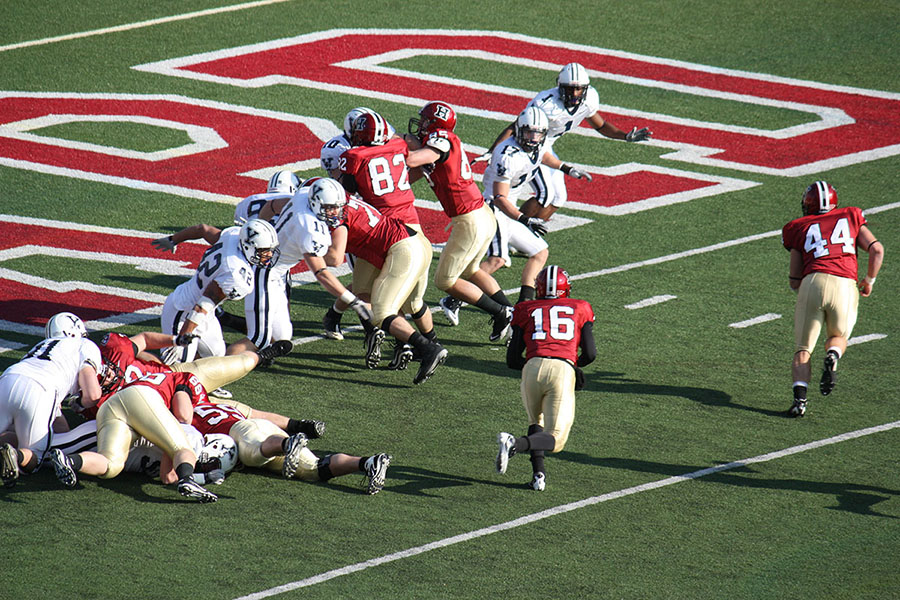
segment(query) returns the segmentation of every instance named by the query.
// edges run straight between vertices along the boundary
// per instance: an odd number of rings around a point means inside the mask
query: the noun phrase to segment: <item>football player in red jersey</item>
[[[544,451],[559,452],[564,448],[574,419],[575,391],[584,387],[584,375],[580,368],[596,360],[596,350],[592,330],[594,315],[591,305],[587,301],[571,298],[568,274],[558,266],[550,265],[541,270],[536,278],[536,299],[519,302],[514,309],[511,340],[507,350],[507,366],[522,371],[521,393],[529,423],[527,436],[517,437],[505,432],[498,434],[499,448],[495,466],[499,473],[505,473],[509,458],[520,452],[530,451],[533,473],[530,488],[541,492],[545,489]]]
[[[174,464],[178,493],[205,502],[215,502],[218,498],[192,479],[197,457],[180,423],[190,423],[193,416],[192,404],[208,401],[206,392],[197,377],[189,373],[153,373],[126,386],[112,396],[101,401],[97,417],[98,452],[84,451],[68,457],[56,448],[49,454],[57,477],[66,487],[73,488],[77,482],[77,472],[107,479],[115,478],[123,469],[131,446],[141,435],[165,453],[166,464],[160,467],[161,480]]]
[[[237,408],[225,405],[208,403],[194,405],[193,425],[203,434],[223,433],[233,438],[237,444],[240,461],[246,466],[264,468],[282,473],[285,478],[298,478],[309,481],[326,481],[332,478],[356,472],[363,472],[368,476],[367,493],[372,494],[378,493],[384,486],[385,476],[391,457],[383,453],[364,458],[340,453],[330,454],[320,459],[306,447],[307,439],[303,434],[290,435],[267,420],[249,417]]]
[[[413,291],[413,318],[419,331],[432,341],[436,338],[431,313],[421,300],[424,296],[427,283],[427,270],[430,266],[433,251],[431,243],[424,234],[414,203],[415,197],[410,185],[408,166],[405,159],[409,152],[406,142],[398,136],[391,137],[392,128],[380,114],[373,111],[360,114],[353,122],[351,139],[352,147],[344,152],[339,159],[341,175],[340,182],[351,193],[355,193],[385,216],[395,218],[417,232],[414,241],[419,244],[427,257],[426,276]],[[364,259],[354,261],[352,290],[365,299],[371,292],[373,283],[379,271]],[[380,348],[378,339],[367,333],[367,354],[380,356]]]
[[[494,278],[479,266],[496,231],[497,225],[493,212],[486,204],[481,192],[473,178],[471,168],[460,139],[453,131],[457,121],[455,112],[448,104],[441,102],[429,102],[419,111],[420,119],[410,118],[409,129],[411,136],[406,138],[411,148],[407,161],[409,168],[421,167],[452,225],[451,234],[441,254],[435,275],[435,285],[450,295],[450,299],[442,299],[441,306],[453,326],[458,324],[459,302],[465,302],[477,307],[491,315],[493,324],[492,341],[505,338],[512,313],[511,304]]]
[[[362,201],[348,198],[344,190],[335,180],[327,179],[316,183],[310,196],[311,207],[318,218],[326,223],[331,230],[332,243],[324,258],[327,265],[335,266],[343,260],[346,251],[371,264],[377,270],[371,291],[372,322],[383,331],[391,333],[402,345],[407,344],[419,352],[421,364],[413,383],[419,384],[427,380],[446,358],[448,352],[441,345],[426,335],[415,332],[401,315],[411,313],[415,319],[418,310],[428,310],[417,291],[424,290],[430,253],[426,254],[417,239],[420,234],[397,219],[380,214],[374,207]],[[411,349],[392,360],[391,369],[404,369],[414,354]],[[367,351],[367,366],[374,369],[377,365],[377,358]],[[423,308],[416,309],[416,302]]]
[[[796,417],[805,415],[808,401],[807,390],[811,376],[810,357],[824,324],[826,333],[824,362],[820,385],[821,395],[829,395],[835,386],[837,363],[845,351],[857,318],[859,295],[869,296],[883,260],[884,249],[869,229],[861,209],[854,207],[838,208],[838,197],[834,188],[825,181],[816,181],[807,188],[802,197],[801,208],[804,216],[790,222],[782,229],[782,243],[790,253],[789,281],[791,289],[798,292],[794,321],[795,352],[792,365],[793,403],[787,414]],[[869,253],[866,276],[857,283],[858,272],[857,247]]]

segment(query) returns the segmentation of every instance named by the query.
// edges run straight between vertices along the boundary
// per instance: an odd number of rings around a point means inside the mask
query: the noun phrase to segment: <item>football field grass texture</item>
[[[413,371],[365,370],[358,328],[338,342],[317,338],[330,296],[316,284],[293,287],[294,352],[228,387],[237,399],[260,409],[328,422],[326,436],[309,444],[314,453],[393,454],[384,491],[367,497],[358,474],[314,485],[248,469],[230,474],[213,505],[197,505],[156,482],[128,473],[110,481],[84,477],[76,490],[64,490],[47,467],[0,492],[0,558],[7,567],[0,598],[397,598],[822,599],[897,598],[900,567],[900,331],[894,250],[900,247],[896,108],[853,112],[857,106],[899,101],[897,3],[656,2],[542,4],[260,2],[60,3],[41,1],[8,5],[0,30],[0,208],[5,245],[0,246],[0,369],[18,360],[40,336],[25,314],[84,309],[80,288],[127,290],[151,307],[131,318],[92,312],[94,323],[129,335],[159,327],[152,309],[185,275],[137,268],[123,259],[99,257],[71,240],[96,234],[96,252],[176,259],[146,252],[150,239],[195,223],[230,224],[233,200],[263,190],[270,171],[293,163],[302,177],[322,174],[293,130],[295,115],[337,132],[349,108],[370,105],[402,132],[424,99],[403,87],[369,88],[368,74],[390,69],[420,74],[438,99],[456,94],[459,136],[473,148],[484,149],[534,94],[553,85],[560,52],[599,51],[608,70],[591,68],[605,114],[623,129],[658,122],[652,144],[626,144],[588,135],[567,135],[554,146],[560,157],[594,172],[592,184],[568,182],[574,202],[559,213],[588,221],[549,233],[550,262],[568,269],[575,296],[592,302],[599,359],[587,369],[587,389],[577,393],[576,420],[564,451],[546,457],[547,490],[527,490],[531,464],[517,455],[504,476],[494,473],[497,431],[525,434],[527,424],[519,393],[519,373],[505,367],[505,345],[488,343],[489,318],[467,306],[456,328],[435,312],[436,331],[451,355],[428,383],[412,386]],[[788,254],[781,245],[780,228],[800,213],[800,193],[817,178],[834,184],[842,204],[860,206],[887,254],[872,297],[860,299],[860,315],[831,396],[818,395],[822,347],[813,354],[809,414],[801,420],[784,417],[790,401],[794,295],[788,288]],[[236,121],[249,113],[262,121],[242,134],[254,143],[208,170],[173,169],[165,160],[119,174],[99,146],[148,154],[191,142],[184,130],[122,119],[45,121],[26,132],[95,147],[73,161],[54,163],[59,145],[13,157],[9,122],[37,117],[33,109],[7,113],[9,94],[31,94],[66,115],[65,94],[114,99],[97,114],[110,114],[125,97],[188,98],[194,111],[226,108]],[[492,38],[480,53],[397,53],[348,75],[305,59],[274,61],[311,82],[249,86],[134,67],[335,30],[396,31],[384,44],[425,33],[498,32],[512,44],[544,39],[545,50],[522,58]],[[842,119],[841,110],[855,121],[821,142],[829,151],[798,150],[808,137],[786,138],[754,156],[758,133]],[[706,145],[717,148],[719,131],[735,136],[725,152],[686,158],[680,135],[697,123],[718,123]],[[662,200],[653,208],[618,213],[596,200],[619,195]],[[735,76],[752,73],[727,94],[702,94],[707,75]],[[514,299],[524,258],[495,276]],[[781,85],[801,89],[789,102],[755,100]],[[26,228],[50,225],[39,243],[19,240]],[[687,66],[693,76],[667,80],[662,68]],[[822,108],[823,96],[843,94],[847,105]],[[183,102],[153,114],[177,120]],[[412,188],[423,202],[435,200],[426,184]],[[641,165],[639,176],[621,175],[622,165]],[[16,297],[24,281],[43,291]],[[432,287],[425,298],[434,307],[441,295]]]

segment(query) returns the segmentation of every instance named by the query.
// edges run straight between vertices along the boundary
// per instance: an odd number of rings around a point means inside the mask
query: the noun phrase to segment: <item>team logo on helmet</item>
[[[309,207],[319,220],[323,221],[333,228],[337,227],[343,219],[343,210],[348,201],[346,192],[339,182],[330,178],[323,178],[316,181],[310,189],[308,196]]]
[[[353,121],[351,140],[352,146],[376,146],[385,144],[389,138],[389,127],[385,119],[379,114],[375,112],[370,112],[362,114]]]
[[[51,317],[48,321],[45,327],[45,338],[52,338],[73,337],[71,338],[87,337],[86,329],[82,320],[77,316],[70,312],[62,312]]]
[[[410,118],[408,128],[409,133],[418,137],[423,138],[435,131],[441,129],[452,131],[455,127],[457,120],[455,112],[452,107],[443,102],[432,101],[427,103],[419,112],[420,118]]]
[[[251,265],[260,266],[274,266],[280,254],[278,247],[278,237],[275,228],[267,221],[256,218],[248,221],[241,226],[239,237],[239,244],[246,259]]]

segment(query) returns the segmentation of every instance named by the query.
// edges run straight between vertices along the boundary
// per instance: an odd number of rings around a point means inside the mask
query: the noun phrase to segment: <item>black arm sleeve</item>
[[[358,185],[356,180],[354,176],[348,173],[345,173],[340,176],[340,182],[344,188],[348,193],[356,193],[358,190]]]
[[[582,367],[592,363],[596,358],[596,349],[595,342],[592,331],[593,322],[587,322],[582,326],[580,345],[581,352],[577,362],[577,366]]]
[[[525,358],[523,354],[525,350],[524,332],[519,326],[513,326],[510,341],[507,347],[506,363],[509,368],[517,370],[522,370],[526,362]]]
[[[192,401],[192,403],[194,399],[193,396],[193,392],[190,387],[184,384],[180,384],[175,386],[175,392],[182,391],[188,394]]]

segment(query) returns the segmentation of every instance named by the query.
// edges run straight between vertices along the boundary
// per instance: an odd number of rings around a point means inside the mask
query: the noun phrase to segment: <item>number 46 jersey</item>
[[[534,357],[551,357],[570,360],[573,364],[577,361],[582,329],[585,323],[594,321],[593,309],[587,301],[573,298],[549,298],[519,302],[514,309],[512,325],[523,329],[523,337],[526,347],[526,361]]]
[[[832,210],[822,214],[808,215],[794,220],[785,225],[782,231],[782,239],[784,247],[789,250],[797,250],[802,254],[803,264],[802,278],[812,272],[820,272],[856,280],[858,271],[856,249],[856,241],[860,228],[867,224],[860,208],[851,206]]]

